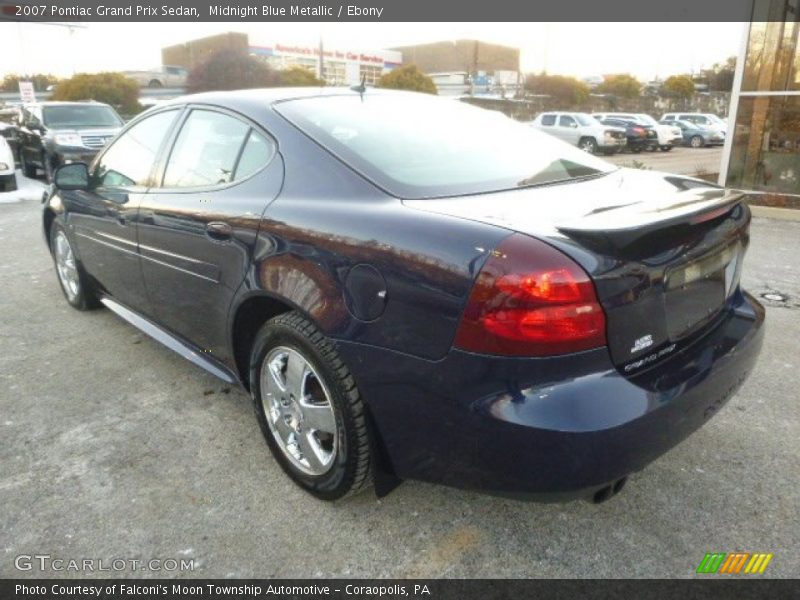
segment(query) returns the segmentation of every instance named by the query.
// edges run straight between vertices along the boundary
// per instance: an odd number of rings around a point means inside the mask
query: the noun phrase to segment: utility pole
[[[323,39],[322,32],[320,32],[319,45],[319,78],[325,82],[324,63],[324,54]]]

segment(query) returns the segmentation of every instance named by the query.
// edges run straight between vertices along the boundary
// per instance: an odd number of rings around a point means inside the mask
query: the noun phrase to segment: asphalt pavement
[[[269,577],[692,577],[705,552],[773,552],[765,577],[800,577],[800,405],[800,262],[796,261],[800,223],[755,218],[743,277],[746,287],[756,294],[771,293],[778,299],[767,302],[767,336],[758,366],[739,393],[704,428],[631,479],[622,494],[605,503],[534,504],[409,481],[381,500],[368,493],[330,505],[314,499],[292,484],[268,453],[246,394],[217,380],[103,309],[81,314],[66,305],[42,237],[38,184],[23,181],[25,192],[12,202],[0,204],[0,344],[0,577],[82,576],[92,573],[15,568],[17,556],[44,554],[60,559],[192,560],[193,571],[144,570],[130,562],[116,574],[134,576]]]
[[[722,146],[699,148],[675,147],[670,151],[642,152],[637,154],[627,153],[617,154],[609,157],[601,156],[603,158],[617,165],[630,167],[635,166],[666,172],[692,176],[715,175],[720,171],[723,150]]]

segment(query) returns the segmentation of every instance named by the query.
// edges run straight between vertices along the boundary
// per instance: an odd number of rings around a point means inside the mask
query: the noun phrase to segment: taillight
[[[593,284],[584,270],[567,256],[544,242],[521,234],[513,234],[504,240],[490,255],[478,276],[465,310],[455,338],[455,347],[472,352],[512,356],[544,356],[576,352],[606,345],[605,316],[597,298]]]
[[[645,135],[645,130],[642,128],[638,127],[634,127],[633,130],[637,135]]]

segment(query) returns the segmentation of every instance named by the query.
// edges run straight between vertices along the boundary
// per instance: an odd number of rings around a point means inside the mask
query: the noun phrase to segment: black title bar
[[[97,599],[110,600],[158,599],[169,600],[233,599],[250,600],[262,599],[331,600],[369,599],[380,600],[463,600],[474,598],[489,600],[534,598],[543,600],[553,598],[568,600],[621,598],[731,600],[790,598],[797,591],[797,581],[741,577],[711,577],[698,580],[374,580],[315,579],[311,580],[238,580],[216,579],[147,580],[97,579],[32,579],[0,580],[0,598],[11,600]]]
[[[492,22],[519,21],[543,22],[595,21],[599,22],[622,21],[660,21],[689,22],[750,21],[754,3],[768,3],[775,0],[554,0],[525,1],[517,0],[458,0],[433,2],[429,0],[366,0],[301,2],[281,0],[151,0],[22,0],[16,1],[0,0],[2,18],[9,20],[101,22],[105,21],[168,22],[290,22],[379,22],[432,21]],[[602,32],[598,31],[598,43],[602,43]]]

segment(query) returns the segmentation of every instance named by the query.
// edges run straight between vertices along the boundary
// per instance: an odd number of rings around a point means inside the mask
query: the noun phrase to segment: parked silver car
[[[652,117],[644,113],[625,113],[613,112],[611,113],[593,113],[593,116],[600,121],[610,118],[621,119],[636,122],[653,128],[658,137],[658,149],[665,151],[671,150],[674,145],[680,145],[684,142],[681,130],[677,126],[660,124]],[[654,150],[657,148],[653,147],[647,149]]]
[[[530,125],[591,153],[601,152],[608,155],[622,151],[625,147],[627,142],[625,129],[603,125],[589,114],[577,112],[546,112],[537,116]]]

